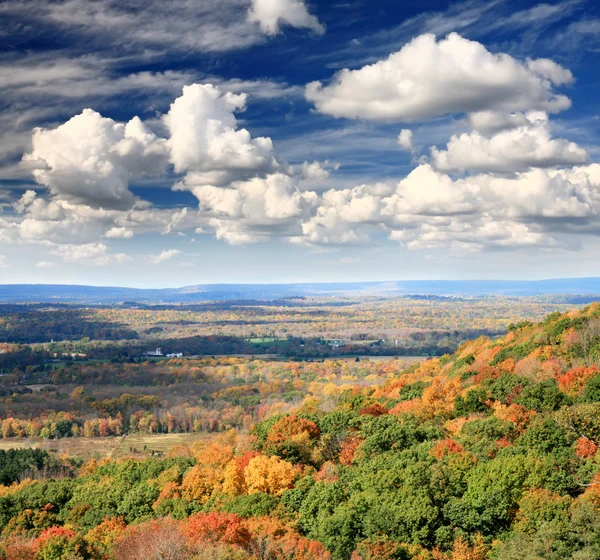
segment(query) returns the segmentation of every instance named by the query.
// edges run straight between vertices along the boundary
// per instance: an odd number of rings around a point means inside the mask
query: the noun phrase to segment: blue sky
[[[592,0],[537,3],[524,1],[442,2],[257,0],[89,1],[8,0],[0,4],[2,55],[0,62],[0,281],[107,284],[152,287],[218,282],[274,282],[405,279],[528,278],[600,275],[600,95],[600,5]]]

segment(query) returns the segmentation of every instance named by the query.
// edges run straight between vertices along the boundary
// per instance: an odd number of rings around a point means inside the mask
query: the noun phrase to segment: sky
[[[533,1],[273,0],[3,0],[0,11],[0,283],[53,283],[163,287],[210,283],[256,283],[401,280],[406,279],[530,279],[600,275],[600,4],[595,0]]]

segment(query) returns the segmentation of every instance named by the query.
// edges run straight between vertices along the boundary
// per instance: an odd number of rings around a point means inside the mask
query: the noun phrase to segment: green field
[[[265,344],[281,342],[287,342],[288,339],[285,337],[260,337],[256,338],[252,338],[244,339],[248,342],[254,344]]]

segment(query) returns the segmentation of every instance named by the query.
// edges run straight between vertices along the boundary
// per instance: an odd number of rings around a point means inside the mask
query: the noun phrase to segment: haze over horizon
[[[387,282],[399,280],[538,279],[600,276],[600,98],[600,5],[592,0],[465,2],[430,0],[413,7],[383,0],[336,3],[313,0],[174,0],[169,3],[101,0],[8,0],[1,5],[3,39],[0,84],[4,102],[0,109],[0,283],[41,283],[155,287],[223,283]]]
[[[167,285],[160,285],[148,287],[142,285],[128,284],[83,284],[71,282],[47,282],[41,281],[6,283],[0,284],[0,286],[12,285],[33,286],[73,286],[107,288],[120,288],[146,290],[183,290],[187,288],[192,288],[206,286],[273,286],[336,285],[345,284],[361,285],[365,284],[382,286],[405,283],[409,284],[426,283],[454,284],[495,283],[508,284],[513,283],[532,284],[548,282],[558,282],[600,281],[600,276],[585,276],[569,277],[565,276],[561,278],[551,278],[547,277],[526,279],[514,278],[470,278],[460,279],[446,278],[382,279],[345,281],[341,280],[324,280],[314,279],[303,282],[286,281],[288,282],[237,282],[233,281],[211,282],[197,282],[189,284],[182,284],[174,283]]]

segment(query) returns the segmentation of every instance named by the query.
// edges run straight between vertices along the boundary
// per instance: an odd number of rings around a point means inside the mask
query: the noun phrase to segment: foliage
[[[108,365],[106,374],[99,365],[67,368],[79,381],[109,374],[123,380],[150,370],[158,387],[178,387],[180,408],[164,405],[169,396],[131,390],[93,397],[86,382],[69,389],[69,398],[83,410],[85,398],[96,416],[84,419],[64,410],[39,422],[43,429],[52,425],[54,437],[77,437],[73,430],[123,431],[174,432],[193,428],[213,405],[218,412],[210,436],[193,448],[166,457],[107,459],[88,463],[78,470],[62,458],[57,464],[70,471],[53,471],[50,455],[31,451],[0,454],[0,473],[7,477],[0,491],[0,526],[5,558],[42,559],[77,558],[277,560],[331,558],[335,560],[413,559],[432,560],[592,559],[600,557],[600,375],[591,359],[596,338],[582,334],[597,320],[600,306],[592,305],[580,311],[554,315],[541,323],[521,322],[497,341],[481,337],[461,345],[454,354],[402,368],[398,361],[372,364],[336,361],[303,363],[227,358],[165,362],[158,366]],[[1,424],[6,439],[16,438],[30,421],[11,414]],[[199,402],[188,387],[207,384]],[[282,395],[297,391],[303,398],[287,401]],[[259,398],[256,405],[232,405],[246,399]],[[31,470],[40,480],[22,480]]]

